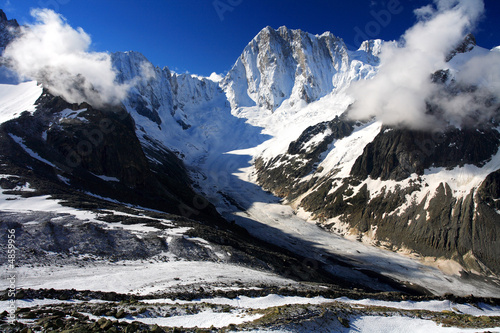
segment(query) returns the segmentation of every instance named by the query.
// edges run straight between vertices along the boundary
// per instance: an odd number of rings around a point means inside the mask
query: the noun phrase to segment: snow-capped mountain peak
[[[330,93],[344,89],[353,80],[363,78],[367,72],[359,68],[361,64],[352,62],[356,57],[352,55],[343,41],[329,32],[319,35],[314,35],[298,30],[292,30],[283,26],[275,30],[270,27],[264,28],[247,46],[222,83],[233,108],[256,106],[273,111],[277,109],[285,100],[289,100],[292,105],[302,100],[308,103],[315,101]],[[375,66],[377,62],[376,54],[380,52],[379,41],[371,41],[360,50],[368,54],[366,66]]]

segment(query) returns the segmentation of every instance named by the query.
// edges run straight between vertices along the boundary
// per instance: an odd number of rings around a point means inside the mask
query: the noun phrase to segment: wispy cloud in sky
[[[455,95],[445,91],[444,86],[431,82],[431,74],[439,70],[448,68],[446,57],[463,39],[466,33],[471,30],[484,12],[484,4],[482,0],[436,0],[434,4],[419,8],[415,12],[419,21],[404,34],[400,45],[389,43],[385,44],[382,49],[380,71],[372,80],[356,82],[350,87],[350,93],[356,100],[349,114],[354,119],[367,119],[374,116],[388,125],[401,125],[407,127],[421,129],[435,127],[443,118],[455,124],[459,123],[473,112],[478,113],[477,106],[478,97],[483,98],[487,92],[483,88],[472,92]],[[498,87],[499,73],[492,75],[490,71],[498,71],[500,67],[499,53],[491,52],[483,58],[474,58],[464,65],[461,71],[456,74],[458,83],[488,87]],[[429,101],[439,108],[439,115],[428,111]]]
[[[32,16],[36,19],[36,23],[21,28],[21,35],[5,48],[4,57],[8,63],[21,77],[36,80],[41,83],[55,95],[61,96],[70,103],[88,102],[97,107],[109,104],[116,104],[121,102],[127,95],[130,84],[117,84],[116,79],[116,73],[112,66],[110,54],[105,53],[89,52],[92,38],[80,28],[74,29],[68,25],[64,18],[49,9],[36,9],[31,12]]]

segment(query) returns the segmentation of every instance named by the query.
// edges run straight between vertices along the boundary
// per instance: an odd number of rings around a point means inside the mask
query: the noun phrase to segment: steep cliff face
[[[366,146],[362,154],[356,161],[351,171],[351,175],[360,179],[370,177],[374,179],[402,181],[414,174],[423,175],[426,169],[443,167],[448,168],[462,167],[467,164],[482,167],[497,152],[500,141],[500,135],[494,127],[486,126],[481,129],[477,128],[467,128],[463,129],[451,128],[445,131],[434,132],[384,128],[382,132],[370,143]]]
[[[18,22],[14,19],[9,20],[4,12],[0,8],[0,55],[2,55],[8,43],[10,43],[20,32],[20,28]],[[18,83],[18,79],[17,79],[15,74],[4,66],[5,59],[0,57],[0,84],[5,83]]]
[[[277,195],[292,200],[297,197],[306,189],[317,180],[317,177],[310,176],[322,171],[318,167],[327,152],[333,141],[349,136],[354,131],[354,122],[341,118],[337,117],[331,121],[323,122],[316,125],[308,127],[299,137],[296,141],[291,142],[285,154],[281,154],[270,160],[266,161],[261,157],[256,159],[255,166],[258,171],[257,181],[265,188],[270,189]],[[300,183],[296,180],[305,178],[308,179]]]
[[[200,159],[205,155],[209,146],[213,146],[214,141],[218,141],[217,135],[222,131],[230,131],[219,118],[231,118],[229,106],[223,92],[218,83],[206,78],[188,74],[177,74],[172,72],[166,67],[162,69],[153,66],[142,54],[135,52],[127,52],[112,54],[113,65],[118,71],[118,82],[130,84],[129,97],[122,103],[134,120],[139,139],[144,146],[152,147],[153,141],[161,144],[192,162]]]
[[[118,73],[118,82],[130,84],[131,88],[125,104],[130,114],[145,117],[160,126],[171,126],[172,119],[184,130],[190,127],[189,122],[194,119],[188,119],[190,110],[199,107],[221,97],[222,92],[217,83],[205,78],[184,74],[173,73],[166,67],[162,69],[155,67],[141,54],[137,52],[126,52],[122,53],[114,53],[112,57],[113,65]]]
[[[314,35],[298,30],[291,30],[285,27],[280,27],[277,31],[268,26],[260,32],[247,46],[222,83],[233,108],[255,106],[274,111],[286,100],[292,105],[300,101],[309,103],[335,91],[339,91],[345,88],[353,80],[365,78],[371,74],[371,66],[375,66],[378,62],[377,55],[380,51],[381,41],[365,42],[357,53],[348,50],[343,40],[328,32],[321,35]]]

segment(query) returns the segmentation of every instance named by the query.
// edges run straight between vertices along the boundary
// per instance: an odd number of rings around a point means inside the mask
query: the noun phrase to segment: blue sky
[[[388,40],[398,39],[415,21],[413,9],[429,4],[431,0],[358,0],[346,1],[324,0],[297,1],[291,0],[92,0],[0,0],[0,5],[9,18],[15,18],[22,24],[32,22],[29,8],[50,8],[63,15],[71,26],[83,28],[93,38],[92,50],[113,52],[133,50],[141,52],[156,66],[167,66],[175,71],[207,75],[213,72],[224,73],[229,70],[246,45],[262,28],[269,26],[276,28],[283,25],[315,34],[330,31],[343,39],[350,48],[359,47],[359,42],[367,37]],[[500,0],[485,0],[486,15],[474,32],[479,45],[489,48],[500,45]]]

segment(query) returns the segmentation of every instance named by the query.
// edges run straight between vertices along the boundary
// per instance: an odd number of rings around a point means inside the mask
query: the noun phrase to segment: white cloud
[[[434,7],[432,5],[429,5],[422,7],[415,10],[414,12],[418,19],[421,20],[425,20],[431,18],[433,14],[434,16],[435,11]]]
[[[482,0],[435,0],[435,6],[426,6],[415,11],[419,21],[404,34],[400,45],[386,44],[382,47],[380,71],[372,80],[356,82],[350,87],[350,93],[356,100],[349,114],[353,119],[365,119],[375,117],[389,125],[401,125],[412,128],[428,128],[436,125],[438,121],[436,114],[429,114],[427,108],[428,102],[433,102],[444,110],[444,118],[452,123],[460,122],[462,118],[468,117],[470,112],[477,112],[477,98],[486,96],[482,88],[472,94],[457,96],[445,93],[442,86],[431,82],[430,77],[433,72],[449,67],[445,61],[446,55],[463,40],[465,33],[471,29],[484,12],[484,4]],[[476,84],[483,77],[483,85],[497,90],[500,75],[497,76],[500,65],[499,57],[488,55],[485,59],[473,58],[457,76],[459,83]],[[496,75],[490,72],[496,68]],[[489,78],[486,83],[484,77]]]
[[[488,53],[471,58],[470,60],[463,65],[457,79],[461,83],[468,85],[476,85],[484,90],[488,90],[492,95],[500,96],[500,52],[493,51]]]
[[[68,25],[64,18],[49,9],[37,9],[31,12],[37,23],[21,28],[22,32],[21,36],[8,45],[4,53],[4,57],[12,68],[22,77],[36,80],[42,83],[52,94],[60,96],[70,103],[76,103],[87,102],[97,107],[109,104],[118,104],[126,97],[130,84],[116,84],[116,73],[112,67],[111,58],[108,53],[88,52],[91,42],[91,37],[80,28],[74,29]]]

